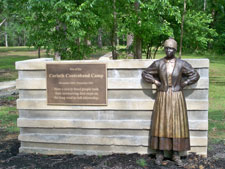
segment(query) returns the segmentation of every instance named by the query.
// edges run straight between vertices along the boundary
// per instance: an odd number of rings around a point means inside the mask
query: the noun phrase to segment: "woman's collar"
[[[172,62],[170,63],[174,63],[175,62],[177,58],[175,57],[171,59],[166,59],[166,57],[164,57],[164,61],[167,63]]]

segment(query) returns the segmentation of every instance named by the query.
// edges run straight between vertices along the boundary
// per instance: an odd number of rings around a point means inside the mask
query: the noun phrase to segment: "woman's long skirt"
[[[158,91],[154,107],[152,119],[151,130],[150,147],[151,149],[162,150],[185,151],[190,150],[190,147],[189,130],[187,112],[185,99],[182,91],[173,92],[171,87],[169,88],[167,92],[164,92]]]

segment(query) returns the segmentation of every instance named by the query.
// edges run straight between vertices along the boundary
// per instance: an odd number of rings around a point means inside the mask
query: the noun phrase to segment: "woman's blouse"
[[[168,86],[171,87],[172,85],[172,74],[174,69],[175,63],[175,59],[170,59],[172,60],[165,60],[166,62],[167,72]]]

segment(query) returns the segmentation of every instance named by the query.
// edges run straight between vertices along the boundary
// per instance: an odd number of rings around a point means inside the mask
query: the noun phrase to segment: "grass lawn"
[[[19,128],[17,128],[16,121],[18,117],[18,115],[17,111],[15,107],[10,107],[0,106],[0,129],[2,129],[8,132],[8,133],[12,133],[19,132]]]
[[[15,62],[23,60],[33,59],[38,58],[38,52],[36,48],[30,47],[31,48],[25,46],[21,47],[7,47],[9,48],[4,47],[0,47],[0,82],[4,81],[8,81],[17,79],[18,75],[17,71],[15,69]],[[109,49],[108,48],[104,48],[101,50],[97,49],[93,52],[95,53],[90,54],[89,58],[91,59],[95,59],[103,55],[108,52],[109,52]],[[53,55],[51,52],[48,56],[45,51],[46,50],[41,50],[41,57],[53,57]]]
[[[183,54],[182,58],[210,58],[210,77],[209,100],[209,139],[212,141],[216,141],[225,140],[225,56],[221,56],[212,54],[199,55],[195,54]],[[20,47],[16,47],[8,48],[0,47],[0,81],[15,80],[17,77],[17,73],[14,66],[16,61],[20,61],[21,60],[37,58],[37,52],[34,48]],[[16,127],[16,119],[18,114],[14,112],[17,109],[14,107],[0,107],[0,129],[4,128],[8,131],[19,131]],[[109,50],[105,49],[101,51],[97,51],[93,54],[91,58],[95,58],[104,54]],[[156,57],[157,59],[162,57],[166,54],[161,50]],[[42,51],[42,57],[47,57],[44,51]],[[119,58],[124,57],[124,53],[119,57]],[[8,99],[13,99],[9,97]]]
[[[15,62],[18,61],[24,60],[37,58],[38,57],[38,53],[37,50],[31,47],[32,48],[24,47],[10,47],[6,48],[4,47],[0,47],[0,82],[5,81],[15,80],[17,77],[17,72],[15,69]],[[47,57],[43,49],[41,52],[42,57]]]
[[[215,140],[219,140],[223,139],[225,143],[225,60],[212,60],[210,63],[210,77],[209,96],[209,138],[211,138]]]

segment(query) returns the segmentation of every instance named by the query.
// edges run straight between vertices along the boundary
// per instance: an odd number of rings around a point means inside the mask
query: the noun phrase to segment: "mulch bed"
[[[47,156],[49,155],[31,154],[19,154],[18,149],[20,145],[19,141],[16,139],[12,139],[10,140],[5,140],[0,142],[0,168],[9,169],[15,169],[19,168],[30,169],[46,169],[50,168],[59,169],[66,169],[70,168],[79,169],[139,169],[143,168],[162,169],[173,169],[178,168],[175,163],[169,160],[170,159],[165,159],[163,166],[158,166],[154,164],[154,156],[134,154],[116,154],[104,156],[97,156],[75,155],[70,154],[68,155],[55,155]],[[182,160],[186,166],[183,168],[202,169],[208,168],[213,169],[221,169],[225,167],[225,146],[223,142],[219,142],[218,144],[211,144],[210,149],[208,153],[208,158],[204,158],[198,155],[192,154]],[[5,134],[7,133],[2,133],[0,130],[1,134]],[[144,161],[147,163],[142,163]]]

